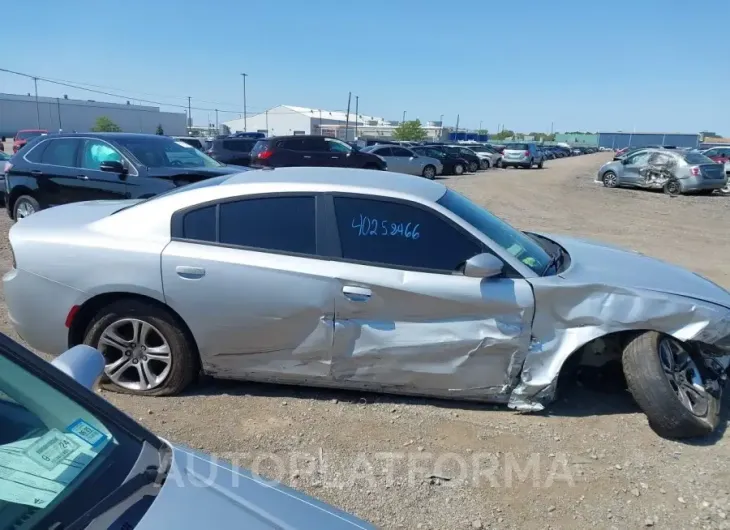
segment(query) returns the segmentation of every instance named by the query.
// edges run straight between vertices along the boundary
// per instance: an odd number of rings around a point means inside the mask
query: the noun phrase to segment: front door
[[[414,161],[413,152],[407,149],[401,147],[393,146],[392,151],[392,157],[397,160],[397,164],[399,168],[398,171],[402,173],[420,175],[419,165]]]
[[[325,144],[327,151],[323,158],[323,165],[331,167],[349,167],[350,165],[351,155],[353,151],[352,147],[342,141],[332,138],[325,138]]]
[[[339,284],[317,256],[315,197],[291,194],[273,196],[244,198],[177,214],[173,219],[173,240],[165,249],[162,256],[162,274],[164,293],[168,304],[188,323],[198,346],[204,371],[217,377],[298,382],[331,381],[330,366],[333,337],[334,298]]]
[[[387,166],[387,170],[393,172],[401,172],[401,168],[399,165],[399,159],[393,156],[393,151],[391,146],[382,146],[370,152],[383,158],[386,162]]]
[[[500,393],[516,379],[521,357],[529,349],[534,302],[531,288],[524,279],[503,277],[488,279],[466,277],[458,271],[467,259],[486,250],[482,243],[449,220],[432,210],[415,204],[379,198],[334,196],[334,207],[344,261],[329,263],[331,276],[339,281],[335,302],[335,338],[332,365],[333,376],[338,381],[358,386],[410,393],[435,394],[454,397],[483,397]]]
[[[111,161],[124,162],[122,155],[108,143],[102,140],[89,138],[82,141],[79,168],[76,176],[82,182],[79,190],[80,200],[104,200],[125,199],[127,195],[127,175],[117,173],[101,171],[100,166],[102,162]],[[137,170],[132,167],[128,166],[133,173]]]
[[[620,178],[621,184],[637,185],[644,180],[639,173],[641,169],[645,168],[653,151],[644,150],[646,151],[640,151],[626,158],[623,167],[623,173]]]

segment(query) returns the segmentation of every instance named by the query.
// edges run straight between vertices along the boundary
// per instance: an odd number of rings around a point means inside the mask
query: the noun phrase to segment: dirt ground
[[[489,528],[730,528],[730,437],[724,436],[730,404],[725,399],[725,417],[716,435],[700,442],[680,443],[657,437],[626,391],[592,382],[574,386],[544,414],[517,414],[502,407],[348,392],[205,380],[183,397],[150,399],[103,393],[104,397],[163,437],[226,458],[295,487],[386,528],[431,529]],[[618,244],[689,268],[728,288],[730,283],[730,240],[726,234],[730,223],[730,197],[671,197],[655,192],[605,189],[593,182],[595,171],[611,154],[600,153],[547,162],[544,170],[496,170],[442,180],[519,227],[581,236]],[[11,226],[4,214],[0,216],[0,270],[7,270],[10,264],[5,232]],[[16,338],[2,307],[0,329]]]

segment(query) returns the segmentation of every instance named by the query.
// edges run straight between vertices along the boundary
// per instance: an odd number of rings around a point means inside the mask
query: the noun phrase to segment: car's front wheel
[[[602,180],[604,187],[609,188],[616,188],[618,185],[618,178],[616,174],[612,171],[607,171],[602,175]]]
[[[478,170],[479,165],[474,161],[470,162],[468,168],[469,172],[474,173]]]
[[[99,310],[88,326],[85,334],[84,343],[93,346],[101,352],[105,359],[105,368],[101,386],[110,390],[126,393],[156,396],[177,394],[183,390],[195,379],[199,371],[199,359],[196,348],[178,320],[167,311],[153,304],[135,300],[119,300]]]
[[[632,339],[623,350],[622,364],[629,390],[640,407],[647,416],[651,426],[660,435],[673,438],[683,438],[707,435],[713,431],[719,423],[720,411],[720,398],[719,391],[710,390],[707,384],[707,371],[701,359],[690,347],[670,336],[654,332],[644,332]]]

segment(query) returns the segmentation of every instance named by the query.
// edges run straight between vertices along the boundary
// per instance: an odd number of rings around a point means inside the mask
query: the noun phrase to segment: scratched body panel
[[[287,256],[272,256],[265,253],[219,247],[204,246],[176,241],[168,245],[162,255],[162,274],[166,301],[187,322],[198,345],[204,370],[212,375],[229,378],[244,378],[254,374],[286,374],[310,378],[330,378],[330,362],[333,333],[334,298],[338,283],[328,276],[326,267],[318,260]],[[175,267],[182,259],[189,265],[205,268],[204,278],[192,281],[179,277]],[[213,303],[202,303],[203,299]]]

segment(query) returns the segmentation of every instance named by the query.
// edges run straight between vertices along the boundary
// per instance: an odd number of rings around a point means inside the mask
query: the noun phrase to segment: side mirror
[[[52,361],[52,365],[85,387],[91,389],[102,374],[105,366],[105,361],[103,356],[99,351],[88,345],[77,345],[67,351]]]
[[[99,169],[102,171],[115,173],[122,174],[126,173],[127,171],[125,167],[122,163],[118,161],[109,160],[101,163]]]
[[[482,253],[469,258],[466,262],[464,268],[464,275],[469,277],[484,278],[488,278],[500,275],[503,271],[504,264],[499,258],[489,253]]]

